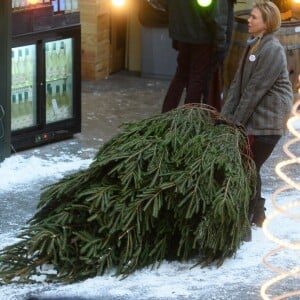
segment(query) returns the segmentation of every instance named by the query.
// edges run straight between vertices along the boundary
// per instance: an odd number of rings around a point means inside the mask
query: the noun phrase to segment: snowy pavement
[[[114,277],[113,273],[86,280],[75,284],[63,285],[45,283],[25,285],[8,285],[0,286],[0,300],[19,300],[37,296],[41,299],[83,299],[186,299],[212,299],[253,300],[260,299],[259,291],[262,284],[277,274],[269,270],[262,262],[263,256],[278,246],[269,240],[268,240],[261,229],[255,228],[253,232],[252,242],[242,244],[235,257],[227,260],[220,268],[213,266],[202,268],[198,267],[192,268],[194,261],[182,263],[176,262],[169,263],[165,262],[158,268],[146,268],[136,272],[124,280]],[[41,189],[46,185],[56,181],[65,174],[88,166],[92,159],[83,159],[78,155],[68,156],[67,162],[63,156],[49,156],[46,160],[37,149],[31,153],[13,155],[0,165],[0,172],[2,184],[0,195],[2,205],[0,231],[0,244],[1,248],[15,241],[15,236],[20,229],[31,216],[39,199]],[[281,152],[278,148],[273,158],[264,166],[264,196],[268,199],[272,198],[271,191],[276,185],[280,185],[271,167],[276,154]],[[288,220],[279,220],[282,222],[273,224],[272,229],[283,238],[288,239],[292,237],[299,239],[299,226]],[[291,250],[277,254],[273,261],[282,268],[289,268],[299,261],[299,251]],[[299,286],[299,282],[295,280],[276,287],[276,292],[281,291],[285,292],[295,284]],[[267,213],[272,211],[271,204],[268,200]],[[283,200],[295,197],[293,192]]]

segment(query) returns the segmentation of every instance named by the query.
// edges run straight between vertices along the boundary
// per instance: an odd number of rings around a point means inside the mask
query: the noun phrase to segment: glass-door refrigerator
[[[53,30],[24,34],[13,37],[11,54],[12,60],[11,116],[12,146],[15,150],[24,149],[67,138],[72,137],[74,133],[80,132],[81,128],[81,72],[80,25],[77,25]]]

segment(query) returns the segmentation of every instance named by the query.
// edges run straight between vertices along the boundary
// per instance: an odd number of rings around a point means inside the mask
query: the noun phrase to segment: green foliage
[[[191,105],[182,107],[165,114],[154,116],[141,121],[127,124],[122,132],[114,137],[100,149],[93,162],[87,169],[65,177],[43,191],[36,213],[19,236],[21,241],[0,251],[0,277],[3,282],[29,282],[34,274],[39,274],[39,267],[46,263],[52,264],[58,274],[48,276],[49,280],[71,282],[102,274],[113,269],[116,275],[126,276],[137,269],[150,265],[155,266],[165,259],[182,261],[195,258],[203,265],[215,262],[220,266],[226,257],[230,257],[237,251],[249,225],[247,218],[248,206],[255,184],[255,173],[253,161],[246,154],[248,144],[244,134],[234,126],[228,125],[215,126],[213,120],[218,116],[216,112],[204,106]]]

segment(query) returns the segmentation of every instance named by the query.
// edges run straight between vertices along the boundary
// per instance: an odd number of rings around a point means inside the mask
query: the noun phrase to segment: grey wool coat
[[[258,47],[250,59],[247,49],[245,51],[234,79],[227,93],[221,113],[225,118],[237,125],[243,125],[248,135],[283,135],[286,130],[286,123],[291,111],[293,100],[293,93],[288,73],[286,56],[282,46],[274,34],[266,34],[262,39]]]

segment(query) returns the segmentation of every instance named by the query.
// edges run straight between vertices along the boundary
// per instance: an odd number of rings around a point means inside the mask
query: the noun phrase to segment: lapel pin
[[[249,61],[254,62],[256,60],[256,56],[252,54],[252,55],[249,56]]]

